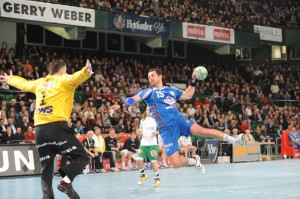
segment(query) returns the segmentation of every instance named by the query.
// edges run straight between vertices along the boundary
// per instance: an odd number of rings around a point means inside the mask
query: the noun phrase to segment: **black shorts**
[[[43,161],[48,159],[52,159],[58,154],[67,154],[71,159],[75,159],[81,156],[87,156],[87,155],[82,145],[76,137],[74,136],[73,129],[69,128],[66,122],[55,122],[47,124],[36,126],[36,137],[35,135],[36,146],[40,157],[40,161],[43,166]]]

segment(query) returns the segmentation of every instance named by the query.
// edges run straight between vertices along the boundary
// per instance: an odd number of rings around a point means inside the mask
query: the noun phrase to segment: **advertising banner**
[[[0,176],[8,176],[27,175],[31,175],[40,174],[41,172],[41,165],[39,161],[39,158],[38,153],[34,144],[22,144],[17,145],[1,145],[0,148]]]
[[[167,36],[167,38],[170,34],[170,22],[169,22],[165,20],[153,18],[141,17],[135,15],[121,14],[110,12],[108,18],[108,27],[110,30],[114,30],[118,31],[136,33],[141,34],[154,35]]]
[[[278,42],[282,42],[282,29],[278,28],[269,27],[265,26],[262,26],[254,25],[254,31],[255,33],[259,33],[261,41],[262,40]]]
[[[220,141],[218,140],[205,140],[205,144],[207,147],[209,159],[212,161],[214,161],[217,155],[216,153],[218,153],[218,145]]]
[[[233,145],[233,162],[237,162],[252,161],[259,161],[261,156],[261,151],[260,144],[258,143],[252,143],[247,145],[239,146]]]
[[[70,6],[69,6],[32,1],[8,0],[0,0],[0,16],[3,17],[34,21],[46,22],[53,23],[70,25],[74,26],[95,27],[95,10]]]
[[[212,42],[217,42],[222,43],[233,44],[235,43],[235,39],[234,30],[232,29],[205,25],[188,23],[184,22],[183,24],[182,22],[183,34],[183,38],[184,38],[207,41]]]

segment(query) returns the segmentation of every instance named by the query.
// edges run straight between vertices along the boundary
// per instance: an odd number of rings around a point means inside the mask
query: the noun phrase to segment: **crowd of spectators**
[[[267,137],[270,133],[275,134],[279,131],[293,128],[300,129],[299,108],[300,69],[288,65],[267,60],[260,65],[247,64],[237,67],[226,68],[216,64],[205,64],[210,74],[206,80],[197,82],[195,100],[178,103],[179,110],[186,117],[206,127],[222,130],[228,129],[232,132],[235,127],[241,132],[250,129],[261,138]],[[164,63],[154,59],[150,62],[130,57],[123,59],[116,56],[110,57],[102,57],[91,55],[79,55],[72,57],[66,54],[59,55],[53,48],[42,49],[34,46],[24,47],[20,54],[16,55],[13,49],[8,50],[2,49],[0,56],[0,74],[12,70],[14,74],[32,80],[47,75],[47,66],[52,59],[62,58],[67,64],[67,72],[71,74],[81,69],[87,58],[91,60],[95,74],[84,84],[79,87],[76,92],[71,121],[76,124],[79,132],[83,134],[97,126],[101,128],[103,133],[108,133],[111,126],[115,127],[116,133],[124,132],[129,133],[138,128],[140,120],[144,118],[145,103],[137,104],[127,110],[124,108],[118,112],[109,112],[108,107],[115,103],[122,104],[122,97],[135,95],[144,88],[148,87],[147,74],[148,69],[154,67],[162,68],[165,84],[176,82],[187,83],[195,65],[185,62],[180,63],[171,61]],[[28,127],[33,125],[34,120],[33,116],[35,104],[34,94],[12,90],[15,88],[2,85],[1,96],[2,100],[0,113],[4,123],[4,127],[1,132],[2,137],[6,133],[10,123],[21,128],[22,135],[28,131]],[[10,100],[6,96],[14,96]],[[5,92],[6,88],[11,90]],[[286,103],[293,101],[297,103]],[[17,133],[14,129],[13,134]]]
[[[289,27],[299,27],[300,15],[300,5],[299,1],[293,0],[286,1],[278,0],[83,0],[79,1],[57,0],[47,0],[47,2],[54,3],[62,3],[87,8],[133,14],[145,17],[154,17],[177,21],[211,25],[244,30],[251,29],[253,24],[266,26]]]

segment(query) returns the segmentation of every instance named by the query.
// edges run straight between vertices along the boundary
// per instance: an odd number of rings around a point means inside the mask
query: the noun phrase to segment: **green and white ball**
[[[194,69],[195,74],[195,78],[199,80],[203,80],[207,77],[208,73],[207,69],[206,68],[202,66],[199,66]]]

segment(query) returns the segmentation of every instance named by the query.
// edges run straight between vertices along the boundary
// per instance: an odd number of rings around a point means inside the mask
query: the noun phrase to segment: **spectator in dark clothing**
[[[23,143],[24,141],[24,136],[20,127],[17,127],[17,131],[16,134],[14,134],[12,142],[17,143]]]
[[[109,135],[105,137],[105,141],[106,149],[103,154],[104,159],[105,158],[109,158],[110,162],[110,167],[112,172],[113,171],[117,172],[119,171],[118,168],[115,167],[116,157],[116,152],[120,151],[119,150],[119,147],[117,145],[117,141],[115,137],[115,130],[114,128],[110,128],[109,133]]]
[[[116,133],[120,133],[125,132],[125,127],[123,123],[124,120],[123,119],[119,119],[119,121],[117,125],[116,124],[115,129]]]
[[[4,141],[2,141],[4,135],[6,132],[6,128],[4,124],[4,119],[2,118],[0,118],[0,143]]]
[[[139,145],[140,147],[140,142],[137,137],[136,132],[137,131],[132,131],[131,133],[131,137],[126,140],[122,148],[121,154],[122,164],[122,170],[128,170],[132,169],[131,159],[133,155],[138,153]],[[125,158],[127,157],[128,163],[128,168],[126,168]]]
[[[14,138],[14,133],[13,135],[12,130],[10,126],[7,126],[6,129],[6,131],[3,136],[2,143],[11,143],[11,142]]]
[[[93,139],[93,135],[95,134],[91,130],[87,132],[87,138],[82,141],[83,146],[86,152],[91,158],[92,161],[89,163],[90,165],[91,170],[97,172],[95,173],[99,173],[100,171],[100,156],[95,148],[95,141]]]

